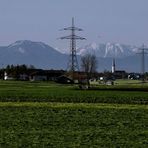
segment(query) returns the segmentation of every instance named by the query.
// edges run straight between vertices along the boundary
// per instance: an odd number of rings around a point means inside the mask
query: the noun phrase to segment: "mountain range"
[[[69,55],[56,50],[52,47],[42,42],[35,42],[27,40],[20,40],[7,46],[0,46],[0,67],[4,67],[9,64],[9,65],[14,64],[14,65],[21,64],[33,65],[37,68],[48,69],[62,69],[66,70],[69,57]],[[95,54],[97,58],[98,62],[98,71],[102,71],[107,70],[111,71],[112,61],[113,58],[115,58],[116,64],[116,69],[119,70],[124,70],[128,72],[140,72],[141,70],[141,59],[140,55],[135,53],[138,53],[138,49],[136,46],[126,45],[117,43],[113,43],[99,44],[94,43],[87,45],[78,49],[77,48],[78,60],[79,64],[80,62],[80,58],[87,53]],[[145,57],[146,65],[148,64],[148,56]],[[146,71],[148,71],[147,65],[146,67]]]

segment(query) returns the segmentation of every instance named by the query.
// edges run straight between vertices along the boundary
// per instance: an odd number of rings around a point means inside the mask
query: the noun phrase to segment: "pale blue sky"
[[[118,42],[120,43],[141,45],[143,43],[148,44],[148,0],[0,0],[0,45],[7,45],[17,40],[26,39],[36,41],[41,41],[46,43],[54,47],[57,47],[62,49],[68,47],[67,41],[56,40],[57,38],[69,34],[69,32],[62,32],[58,30],[71,25],[71,18],[74,17],[76,26],[84,29],[84,32],[79,32],[78,35],[82,36],[87,38],[87,41],[78,42],[78,46],[82,46],[89,43],[94,42],[100,43],[101,42]]]

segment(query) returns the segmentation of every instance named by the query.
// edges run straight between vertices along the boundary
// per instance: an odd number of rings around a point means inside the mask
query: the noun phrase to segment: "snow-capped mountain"
[[[27,40],[20,40],[13,43],[8,46],[2,47],[0,47],[0,68],[2,65],[5,66],[9,64],[14,64],[14,65],[18,64],[22,64],[33,65],[38,68],[42,68],[49,69],[51,68],[56,69],[66,69],[67,64],[67,60],[68,56],[64,54],[61,53],[48,45],[41,42],[35,42]]]
[[[69,52],[68,54],[64,54],[56,50],[48,45],[41,42],[36,42],[25,40],[21,40],[14,43],[13,43],[8,46],[0,46],[0,68],[8,65],[14,64],[12,65],[22,64],[33,65],[37,68],[48,69],[66,69],[67,67],[68,62],[69,58]],[[89,45],[88,45],[83,48],[78,49],[78,53],[79,55],[83,55],[86,53],[91,53],[95,54],[98,58],[97,57],[98,63],[98,71],[111,70],[112,64],[112,60],[116,55],[116,69],[119,70],[124,70],[128,72],[141,72],[141,55],[137,54],[134,54],[137,52],[137,48],[133,46],[126,45],[120,44],[113,44],[109,43],[105,44],[98,44],[94,43]],[[145,55],[145,70],[148,71],[148,56]],[[80,65],[81,61],[81,57],[77,56],[79,64]]]
[[[141,72],[142,56],[139,54],[135,54],[141,52],[138,47],[129,45],[122,44],[116,43],[103,43],[99,44],[93,43],[88,45],[87,45],[78,49],[77,51],[78,55],[80,55],[82,56],[88,53],[97,55],[96,56],[98,61],[98,71],[102,71],[107,70],[111,71],[112,63],[113,58],[115,58],[116,64],[116,70],[124,70],[128,72]],[[148,56],[146,53],[145,58],[145,70],[148,71]]]
[[[135,46],[126,45],[117,43],[110,43],[102,44],[104,43],[99,44],[93,43],[88,45],[87,45],[83,47],[79,48],[77,53],[80,55],[83,55],[87,53],[95,54],[98,57],[118,57],[118,58],[130,56],[134,55],[136,53],[137,49]]]

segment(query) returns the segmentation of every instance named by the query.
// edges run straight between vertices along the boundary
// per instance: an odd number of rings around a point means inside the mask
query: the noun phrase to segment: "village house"
[[[31,81],[54,81],[58,78],[56,77],[59,77],[65,73],[65,71],[61,70],[46,70],[36,69],[36,70],[31,73],[30,72],[29,79]]]

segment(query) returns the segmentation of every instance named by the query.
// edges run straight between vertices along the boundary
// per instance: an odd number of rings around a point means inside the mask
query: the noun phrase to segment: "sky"
[[[71,20],[73,16],[75,20],[75,25],[78,27],[83,28],[84,32],[77,32],[77,35],[87,38],[87,41],[78,41],[77,46],[83,46],[93,42],[99,43],[114,42],[140,46],[144,43],[144,44],[148,45],[148,0],[0,0],[0,46],[8,45],[18,40],[25,40],[40,41],[60,50],[67,49],[70,43],[66,40],[60,40],[57,38],[71,34],[67,31],[58,31],[63,28],[71,26]]]

